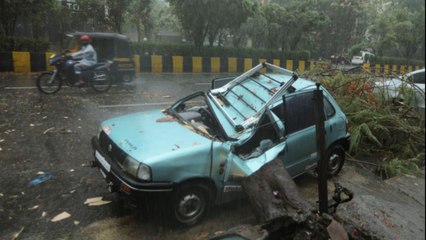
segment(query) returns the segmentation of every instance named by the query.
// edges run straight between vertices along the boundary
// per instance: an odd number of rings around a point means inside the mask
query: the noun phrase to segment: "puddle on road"
[[[35,79],[36,79],[38,75],[36,74],[5,74],[0,77],[1,81],[1,85],[6,87],[29,87],[34,86],[35,88]]]

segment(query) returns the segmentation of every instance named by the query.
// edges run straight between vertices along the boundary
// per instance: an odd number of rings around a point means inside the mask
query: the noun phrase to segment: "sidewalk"
[[[385,239],[389,240],[394,239],[425,239],[425,175],[423,169],[423,174],[419,177],[409,176],[395,177],[382,182],[364,177],[358,174],[351,174],[338,181],[349,189],[354,192],[354,198],[351,202],[340,205],[336,214],[350,225],[363,229],[379,239]]]

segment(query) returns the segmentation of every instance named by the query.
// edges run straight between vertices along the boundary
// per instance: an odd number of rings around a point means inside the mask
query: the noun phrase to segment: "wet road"
[[[91,137],[96,134],[99,123],[103,120],[123,114],[157,108],[165,108],[178,99],[196,91],[206,91],[210,86],[210,80],[218,76],[211,74],[140,74],[134,84],[114,86],[108,93],[98,94],[89,88],[65,88],[53,96],[39,93],[35,87],[35,76],[11,75],[0,75],[0,181],[2,185],[0,189],[0,239],[11,239],[13,235],[19,233],[19,239],[187,239],[202,238],[212,233],[244,224],[256,222],[248,204],[245,200],[219,207],[215,207],[209,216],[200,224],[190,229],[170,229],[164,225],[162,216],[151,216],[138,212],[123,211],[118,201],[107,192],[106,185],[99,172],[87,166],[93,155],[90,143]],[[374,176],[361,174],[368,171],[347,165],[338,180],[355,190],[356,196],[352,205],[348,205],[347,218],[358,216],[354,224],[376,227],[373,231],[384,232],[383,239],[423,239],[413,237],[424,231],[424,214],[415,218],[416,224],[403,220],[409,216],[414,216],[418,208],[424,213],[424,176],[407,185],[419,187],[420,196],[412,197],[412,193],[405,193],[400,189],[408,189],[402,185],[398,188],[392,181],[388,184],[379,181]],[[295,180],[303,195],[314,204],[317,197],[315,179],[307,175]],[[30,188],[29,182],[43,172],[51,173],[52,179]],[[92,197],[99,197],[112,202],[101,206],[89,206],[83,202]],[[58,222],[50,221],[57,215],[64,212],[70,213],[70,217]],[[409,211],[404,211],[404,202],[410,206]],[[389,225],[388,216],[396,217]],[[379,196],[373,195],[379,189],[383,194]],[[388,203],[392,203],[392,210],[387,210]]]

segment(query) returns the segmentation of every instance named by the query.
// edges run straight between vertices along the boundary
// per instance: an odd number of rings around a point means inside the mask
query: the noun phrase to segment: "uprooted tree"
[[[262,222],[262,228],[266,229],[268,233],[267,239],[350,239],[342,226],[328,214],[319,214],[315,210],[305,199],[300,193],[296,185],[284,166],[281,159],[278,158],[266,164],[252,175],[241,179],[242,186],[249,199],[254,212],[259,222]]]

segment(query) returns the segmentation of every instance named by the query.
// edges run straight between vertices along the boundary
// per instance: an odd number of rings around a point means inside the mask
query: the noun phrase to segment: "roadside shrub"
[[[420,154],[413,158],[407,159],[405,159],[395,158],[383,164],[383,171],[385,175],[384,178],[389,178],[394,176],[409,175],[417,175],[421,173],[421,171],[419,167],[420,165],[424,165],[424,163],[421,163],[421,159],[424,159],[424,154]]]
[[[225,57],[248,58],[282,59],[303,60],[309,59],[309,51],[301,51],[283,52],[272,49],[243,48],[225,47],[213,47],[205,46],[201,48],[196,48],[192,45],[186,44],[174,44],[162,43],[144,42],[142,43],[134,43],[135,50],[140,54],[155,55],[153,54],[168,56],[191,56],[214,57]]]
[[[424,67],[426,65],[425,64],[424,60],[414,59],[409,59],[393,57],[374,57],[370,59],[373,64],[379,64],[384,65],[382,64],[397,65],[408,65]]]
[[[17,37],[0,35],[0,51],[23,51],[40,52],[44,52],[48,50],[50,45],[51,44],[47,41],[43,40],[34,40],[36,39]]]

